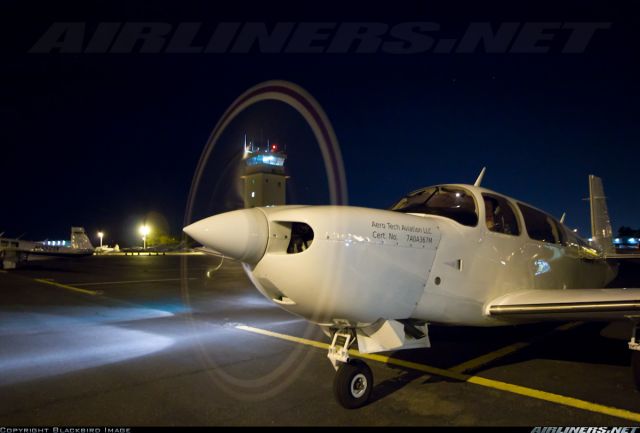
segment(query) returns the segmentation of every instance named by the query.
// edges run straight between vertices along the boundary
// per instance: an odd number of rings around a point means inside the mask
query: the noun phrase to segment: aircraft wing
[[[607,259],[615,260],[636,259],[640,259],[640,253],[605,253],[604,258]]]
[[[497,318],[514,319],[557,320],[610,320],[623,319],[630,316],[640,317],[640,288],[617,288],[613,289],[576,289],[554,290],[526,290],[514,292],[498,297],[485,305],[485,314]]]

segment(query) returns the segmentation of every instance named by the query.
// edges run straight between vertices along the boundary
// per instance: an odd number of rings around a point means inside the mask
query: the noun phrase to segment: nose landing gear
[[[369,401],[373,385],[373,376],[371,370],[366,363],[358,359],[352,359],[347,363],[341,363],[337,370],[333,385],[334,396],[340,405],[348,409],[355,409],[363,406]]]
[[[339,404],[345,408],[350,409],[354,409],[359,408],[367,404],[370,398],[373,387],[373,376],[371,370],[364,361],[357,359],[349,359],[349,348],[356,340],[353,330],[349,329],[342,329],[335,332],[333,336],[332,344],[329,350],[328,356],[336,370],[336,374],[334,378],[333,389],[334,395]]]

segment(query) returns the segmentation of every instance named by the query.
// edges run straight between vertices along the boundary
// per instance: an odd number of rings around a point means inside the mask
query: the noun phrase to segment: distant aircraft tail
[[[71,227],[71,247],[73,248],[82,249],[93,250],[94,248],[85,232],[84,227]]]
[[[615,253],[615,248],[613,242],[613,234],[609,215],[607,210],[606,199],[601,178],[597,177],[593,175],[589,175],[590,206],[591,214],[591,228],[593,241],[605,255]]]

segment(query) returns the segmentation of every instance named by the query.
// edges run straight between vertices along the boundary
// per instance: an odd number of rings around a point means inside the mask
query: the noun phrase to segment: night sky
[[[615,231],[622,225],[640,228],[639,180],[640,150],[640,39],[636,13],[625,6],[597,6],[577,1],[516,7],[515,2],[485,5],[450,2],[390,2],[383,8],[366,3],[328,2],[253,3],[249,2],[155,2],[153,7],[140,2],[23,2],[3,1],[1,92],[0,100],[2,196],[0,232],[29,239],[67,239],[70,225],[85,226],[94,241],[98,228],[108,233],[104,242],[125,245],[139,243],[135,228],[142,219],[165,219],[168,232],[180,234],[191,180],[201,152],[220,115],[242,91],[266,79],[284,79],[299,84],[316,97],[332,122],[341,145],[347,176],[350,205],[387,207],[410,190],[437,183],[472,183],[483,165],[488,167],[483,186],[535,205],[558,217],[567,211],[567,224],[588,236],[587,174],[602,176]],[[174,54],[165,53],[28,53],[54,22],[86,22],[88,35],[100,22],[203,22],[205,41],[219,22],[294,22],[375,22],[393,24],[411,22],[439,22],[438,37],[459,37],[472,22],[610,22],[612,28],[596,32],[583,54],[563,53],[561,37],[551,42],[548,54],[486,53],[481,47],[472,53],[435,53],[431,51],[413,54],[365,53],[264,53],[254,46],[249,53]],[[291,202],[319,204],[329,202],[322,159],[308,127],[292,109],[275,102],[255,106],[238,118],[225,133],[209,167],[199,203],[212,212],[234,207],[232,174],[237,168],[245,130],[256,141],[270,139],[288,148]]]

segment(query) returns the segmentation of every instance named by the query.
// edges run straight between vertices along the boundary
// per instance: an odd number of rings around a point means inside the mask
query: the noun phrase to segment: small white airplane
[[[412,192],[388,210],[343,206],[278,206],[237,210],[209,217],[185,227],[184,231],[210,251],[241,261],[248,276],[262,294],[281,307],[319,325],[332,341],[328,356],[337,372],[334,382],[334,393],[339,403],[346,408],[358,408],[368,401],[373,385],[372,372],[364,362],[349,357],[348,350],[355,342],[362,353],[429,347],[428,323],[467,326],[498,326],[554,320],[628,320],[634,322],[629,348],[633,350],[632,365],[636,386],[640,387],[640,345],[635,336],[640,318],[640,288],[603,288],[616,277],[619,261],[640,255],[616,254],[612,241],[612,231],[600,178],[589,175],[592,241],[588,242],[550,215],[523,202],[481,187],[484,168],[474,185],[454,184],[432,186]]]
[[[94,249],[95,254],[96,254],[103,255],[101,254],[119,253],[120,249],[119,244],[115,244],[114,247],[110,247],[107,245],[99,246]]]
[[[0,267],[4,269],[14,269],[19,264],[32,260],[61,257],[81,257],[93,255],[94,248],[85,232],[84,227],[71,227],[71,237],[70,241],[27,241],[19,239],[7,238],[0,238]]]

